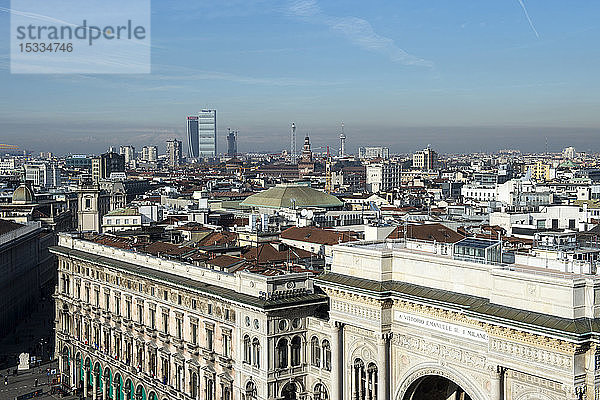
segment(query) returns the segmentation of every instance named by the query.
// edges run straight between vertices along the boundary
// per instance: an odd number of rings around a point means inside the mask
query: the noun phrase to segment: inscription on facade
[[[489,339],[488,335],[485,331],[437,320],[432,319],[417,315],[399,311],[395,311],[394,315],[395,321],[422,328],[425,328],[439,332],[483,343],[487,343]]]

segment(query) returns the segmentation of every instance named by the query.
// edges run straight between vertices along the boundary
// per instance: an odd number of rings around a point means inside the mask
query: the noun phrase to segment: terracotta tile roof
[[[230,244],[236,244],[238,237],[237,233],[225,231],[221,232],[214,232],[208,235],[199,241],[197,245],[201,247],[206,246],[210,246]]]
[[[455,243],[463,239],[464,236],[449,228],[441,224],[436,223],[432,224],[412,224],[407,226],[407,230],[406,237],[408,238],[427,241],[433,241],[447,243]],[[387,237],[389,239],[395,239],[404,238],[404,226],[402,225],[393,230]]]
[[[193,251],[194,249],[190,247],[184,246],[180,246],[166,242],[162,242],[158,241],[150,244],[144,250],[148,253],[155,255],[170,255],[179,256],[186,253]]]
[[[277,263],[281,263],[287,261],[294,261],[300,259],[310,258],[312,254],[310,252],[291,247],[285,250],[277,250],[272,244],[266,243],[256,247],[252,247],[241,255],[243,258],[249,261],[258,262],[258,264]],[[258,252],[258,258],[256,257]]]
[[[328,245],[334,245],[342,242],[346,242],[354,240],[355,236],[354,232],[341,232],[313,227],[291,227],[282,232],[280,236],[283,239],[293,240]]]

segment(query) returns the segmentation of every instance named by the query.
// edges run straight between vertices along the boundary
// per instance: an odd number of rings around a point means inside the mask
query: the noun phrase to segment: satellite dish
[[[307,211],[306,209],[302,209],[301,211],[301,215],[302,217],[306,217],[307,215]]]
[[[311,210],[306,210],[306,218],[308,219],[312,219],[314,215],[314,212]]]

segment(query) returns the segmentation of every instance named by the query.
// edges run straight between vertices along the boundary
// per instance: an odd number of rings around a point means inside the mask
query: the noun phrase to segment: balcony
[[[213,350],[205,349],[207,348],[202,348],[202,357],[207,361],[215,362],[215,354]]]
[[[219,355],[218,357],[218,361],[221,366],[228,369],[231,369],[233,365],[233,360],[232,358],[227,356]]]

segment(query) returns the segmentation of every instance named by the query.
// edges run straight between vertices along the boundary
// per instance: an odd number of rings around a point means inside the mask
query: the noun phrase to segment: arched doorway
[[[433,375],[428,375],[418,379],[411,384],[402,400],[473,400],[466,392],[463,388],[449,379],[441,376]]]
[[[293,383],[287,383],[284,387],[282,391],[282,399],[285,400],[296,400],[297,398],[297,389],[295,384]]]

